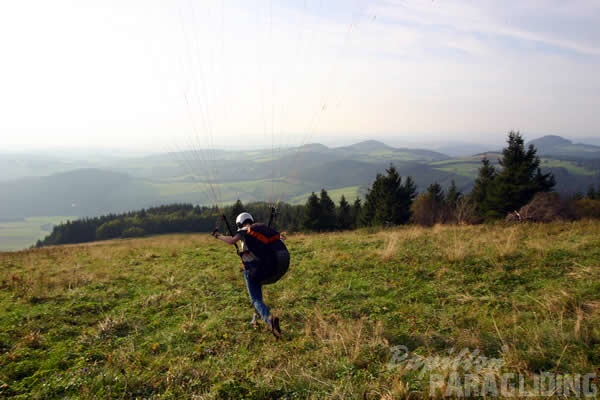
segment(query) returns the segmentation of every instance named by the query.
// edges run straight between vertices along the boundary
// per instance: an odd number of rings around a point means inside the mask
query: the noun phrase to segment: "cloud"
[[[600,130],[600,114],[596,112],[600,90],[600,3],[592,1],[524,0],[517,1],[397,0],[291,0],[275,1],[113,0],[76,2],[65,0],[51,2],[24,0],[3,8],[0,21],[3,61],[0,65],[0,107],[8,111],[0,121],[0,132],[12,132],[6,141],[48,143],[50,134],[64,142],[111,143],[133,146],[169,139],[179,134],[190,137],[212,131],[214,141],[234,135],[270,142],[273,136],[297,135],[451,132],[496,132],[503,137],[507,129],[569,131],[576,129],[591,136]]]
[[[492,1],[453,1],[446,0],[429,2],[405,1],[384,1],[377,4],[376,11],[391,26],[408,26],[426,36],[436,32],[441,33],[435,37],[441,43],[449,47],[455,47],[456,37],[467,36],[476,39],[466,44],[463,38],[458,47],[476,53],[482,49],[476,44],[480,38],[535,42],[558,49],[575,52],[582,55],[596,56],[600,55],[600,5],[582,1],[568,2],[523,0],[518,2]]]

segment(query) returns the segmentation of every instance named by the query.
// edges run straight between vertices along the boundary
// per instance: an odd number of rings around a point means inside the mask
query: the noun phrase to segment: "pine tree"
[[[551,173],[542,174],[540,167],[540,160],[534,145],[529,145],[526,151],[524,141],[519,132],[511,131],[507,140],[508,146],[503,149],[503,157],[498,161],[502,168],[495,178],[487,197],[489,203],[488,215],[502,217],[508,213],[519,209],[530,201],[537,192],[550,192],[555,185],[555,179]]]
[[[453,213],[456,208],[457,203],[460,198],[462,197],[462,193],[458,190],[454,179],[453,179],[448,189],[446,196],[446,203],[451,212]]]
[[[319,230],[319,220],[321,213],[321,209],[320,205],[319,198],[313,191],[306,202],[304,209],[304,214],[302,222],[303,227],[308,230],[315,231]]]
[[[336,230],[336,209],[335,204],[328,194],[324,188],[321,190],[319,202],[321,210],[319,220],[319,230],[324,231]]]
[[[231,209],[229,218],[230,224],[231,224],[235,223],[237,216],[241,213],[246,211],[245,207],[241,201],[240,199],[237,199]],[[232,224],[231,228],[235,230],[236,229]]]
[[[484,216],[490,209],[488,198],[489,198],[491,190],[496,174],[495,167],[490,162],[488,158],[484,156],[482,160],[482,165],[479,169],[478,176],[475,181],[471,194],[471,200],[475,205],[478,214]]]
[[[395,167],[391,165],[386,171],[386,175],[378,174],[367,194],[364,207],[363,216],[363,223],[368,226],[373,225],[403,224],[408,222],[411,214],[410,207],[416,195],[416,187],[411,177],[407,177],[406,181],[402,184],[402,179]]]
[[[357,197],[354,202],[351,208],[351,214],[353,227],[359,227],[362,225],[361,216],[362,218],[363,209],[361,199]]]
[[[342,230],[346,230],[351,229],[354,227],[353,219],[351,211],[351,207],[343,194],[340,199],[337,215],[337,227]]]
[[[446,199],[445,194],[440,184],[435,182],[427,188],[427,195],[430,200],[430,212],[433,223],[444,223],[446,218]]]
[[[397,202],[398,206],[396,208],[397,212],[396,216],[395,223],[400,224],[404,224],[408,223],[411,217],[411,207],[413,202],[416,197],[417,193],[417,187],[412,177],[408,176],[405,181],[400,187],[399,192],[397,196]]]
[[[600,196],[600,187],[599,185],[599,190],[597,193],[596,191],[593,184],[591,184],[588,189],[586,196],[587,198],[592,199],[592,200],[597,199],[598,196]]]

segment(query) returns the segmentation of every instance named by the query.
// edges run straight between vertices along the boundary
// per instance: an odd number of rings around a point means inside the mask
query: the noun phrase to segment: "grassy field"
[[[448,161],[442,161],[429,164],[439,170],[463,176],[474,179],[476,178],[480,167],[481,167],[481,161],[459,161],[452,160]]]
[[[566,169],[570,173],[576,175],[593,175],[597,173],[596,171],[593,171],[576,165],[576,163],[568,161],[552,159],[542,158],[541,161],[541,167],[546,168],[556,168],[561,167]]]
[[[264,329],[253,330],[249,323],[252,314],[234,249],[206,235],[177,235],[0,253],[0,396],[28,399],[79,398],[164,398],[233,399],[244,398],[321,399],[383,399],[440,397],[458,393],[453,377],[495,377],[499,387],[503,373],[522,377],[527,386],[545,371],[577,382],[579,374],[596,373],[600,362],[600,222],[583,221],[572,223],[421,228],[412,226],[385,230],[290,236],[286,241],[292,255],[291,269],[281,281],[265,288],[265,301],[282,320],[283,339],[277,341]],[[475,380],[470,382],[482,392],[490,388]]]
[[[475,179],[481,166],[481,156],[473,156],[460,159],[455,159],[431,162],[429,165],[439,170],[440,170]],[[594,175],[596,172],[577,165],[574,162],[541,157],[541,168],[565,168],[570,174],[577,175]]]
[[[361,197],[360,194],[361,186],[349,186],[341,188],[329,190],[327,192],[330,198],[338,205],[341,199],[342,195],[345,196],[346,201],[350,204],[354,204],[353,203],[357,197]],[[294,197],[290,199],[290,204],[305,204],[312,193],[306,193],[299,196]],[[315,194],[320,195],[320,192],[316,191]]]
[[[26,218],[20,221],[0,222],[0,251],[18,250],[30,247],[35,244],[37,240],[42,239],[52,231],[52,226],[71,219],[76,219],[74,217],[55,216],[57,217],[34,217]]]

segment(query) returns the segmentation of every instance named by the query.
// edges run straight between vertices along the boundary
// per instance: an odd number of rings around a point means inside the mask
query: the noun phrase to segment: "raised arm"
[[[240,240],[241,240],[241,236],[238,232],[233,236],[223,235],[216,231],[213,235],[214,237],[227,243],[232,245],[236,243]]]

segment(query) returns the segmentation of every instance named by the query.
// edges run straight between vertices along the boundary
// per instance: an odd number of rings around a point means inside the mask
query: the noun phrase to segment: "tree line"
[[[235,231],[234,218],[243,211],[249,211],[257,221],[268,221],[274,209],[276,229],[290,231],[324,231],[347,230],[365,227],[383,227],[413,223],[428,226],[441,223],[478,223],[506,218],[520,220],[533,220],[570,219],[585,217],[600,218],[600,188],[590,187],[586,195],[581,194],[564,200],[551,191],[556,183],[552,174],[541,172],[539,157],[533,144],[526,148],[521,133],[511,131],[501,157],[495,166],[487,157],[483,157],[472,191],[468,194],[461,193],[453,180],[446,191],[438,182],[431,183],[420,195],[411,176],[403,177],[392,163],[383,173],[377,174],[364,199],[357,198],[351,203],[342,195],[337,206],[324,188],[318,193],[312,192],[304,205],[279,204],[275,205],[262,202],[244,204],[240,201],[222,208],[183,204],[164,205],[133,212],[69,221],[55,226],[47,237],[37,242],[35,247],[178,232],[211,232],[216,229],[226,232],[225,219]]]

